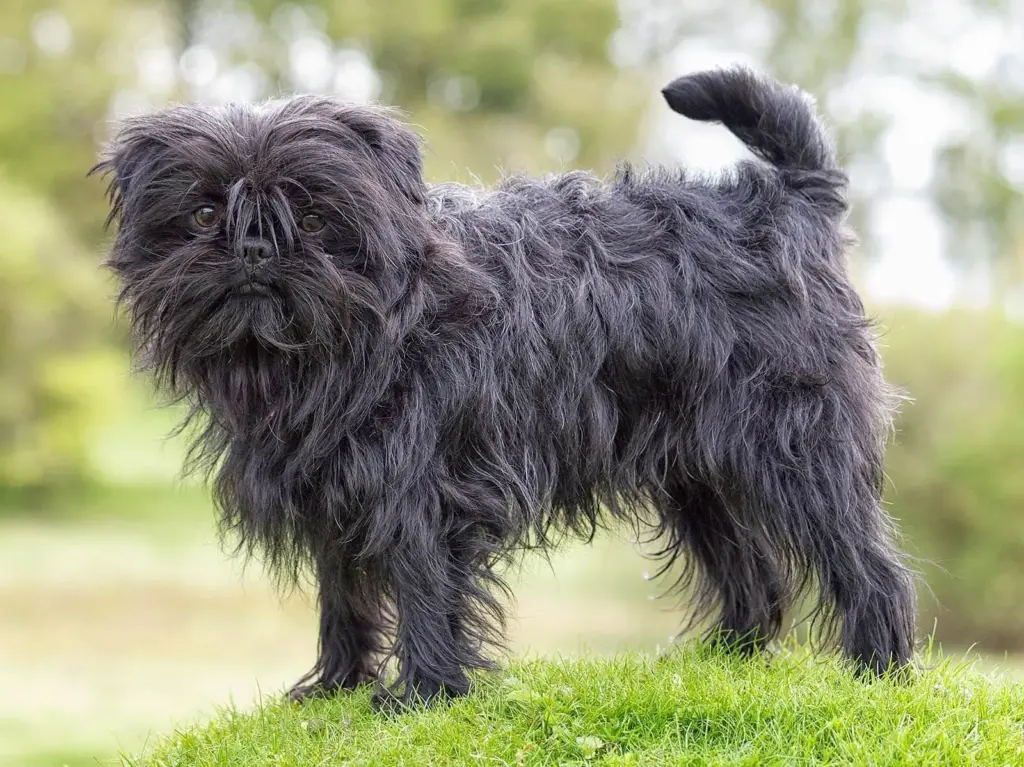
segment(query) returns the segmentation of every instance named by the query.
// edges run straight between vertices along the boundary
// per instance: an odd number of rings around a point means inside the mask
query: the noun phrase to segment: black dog
[[[787,609],[807,586],[820,590],[819,617],[861,667],[879,671],[907,663],[913,649],[913,580],[891,543],[890,522],[882,508],[883,454],[894,400],[881,375],[870,325],[845,270],[845,178],[808,101],[800,92],[737,69],[682,77],[663,91],[672,109],[695,120],[720,121],[766,162],[745,162],[719,181],[689,178],[678,170],[640,173],[626,167],[610,182],[577,171],[539,180],[511,178],[492,191],[423,183],[418,137],[386,111],[306,96],[255,107],[180,107],[128,121],[98,169],[111,174],[112,219],[120,224],[110,263],[120,279],[142,359],[169,391],[190,403],[197,431],[192,464],[211,469],[224,522],[286,575],[311,566],[319,583],[319,658],[293,696],[351,687],[375,679],[387,658],[398,660],[399,678],[375,702],[405,702],[466,693],[469,669],[491,667],[484,650],[502,637],[499,563],[525,547],[549,545],[561,531],[591,536],[603,517],[653,522],[667,561],[683,557],[698,614],[717,616],[715,638],[748,651],[779,633]]]

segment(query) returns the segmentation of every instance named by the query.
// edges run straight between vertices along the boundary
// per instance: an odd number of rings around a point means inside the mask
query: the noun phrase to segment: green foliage
[[[899,420],[897,437],[888,454],[891,512],[902,521],[909,546],[926,561],[919,564],[934,595],[921,591],[921,616],[926,625],[937,619],[937,637],[965,645],[976,642],[992,650],[1021,649],[1024,632],[1024,579],[1024,525],[1021,520],[1024,496],[1024,334],[1019,324],[990,315],[967,312],[933,315],[904,311],[889,311],[882,322],[891,329],[884,338],[888,377],[911,396]]]
[[[80,252],[97,244],[106,209],[96,181],[86,179],[85,173],[95,162],[98,135],[118,83],[127,79],[124,69],[132,67],[131,52],[126,47],[139,30],[133,26],[132,0],[48,0],[9,0],[0,5],[0,38],[10,71],[0,75],[0,169],[8,179],[42,197],[61,215],[61,229],[68,229]],[[65,47],[56,43],[44,50],[35,41],[47,27],[47,17],[56,29],[49,34],[60,39],[66,28]],[[64,19],[67,28],[52,19]]]
[[[15,0],[0,4],[0,65],[8,71],[0,75],[0,152],[0,300],[0,490],[44,490],[99,479],[93,455],[95,435],[117,417],[122,407],[127,360],[114,335],[111,284],[99,269],[103,222],[107,211],[100,181],[85,174],[95,161],[101,128],[118,86],[134,75],[133,44],[138,42],[147,9],[129,0],[53,0],[45,3]]]
[[[427,174],[431,180],[467,179],[466,171],[490,183],[503,171],[536,173],[557,170],[565,163],[607,171],[636,144],[642,111],[658,95],[647,75],[616,68],[609,59],[610,41],[619,24],[616,0],[588,0],[582,13],[579,0],[437,0],[426,2],[419,0],[322,0],[302,5],[301,25],[314,41],[324,34],[337,49],[363,51],[381,80],[380,99],[403,109],[427,138]],[[209,5],[177,1],[182,27],[195,31],[186,44],[207,45],[229,61],[254,63],[269,81],[268,95],[302,86],[291,81],[287,61],[280,52],[296,42],[282,31],[292,25],[281,21],[291,11],[272,0],[232,4],[236,11],[252,10],[259,24],[259,44],[241,47],[202,35]]]
[[[66,235],[61,219],[41,200],[19,188],[0,182],[0,229],[5,235],[0,255],[0,353],[0,487],[34,487],[77,480],[87,471],[90,433],[109,416],[113,405],[106,393],[110,381],[120,375],[125,363],[123,356],[99,342],[94,330],[110,320],[111,312],[106,281],[73,240]]]
[[[272,764],[289,767],[328,764],[366,766],[480,764],[527,765],[658,765],[869,764],[902,765],[942,764],[1006,765],[1024,761],[1024,687],[990,680],[966,667],[943,662],[906,680],[859,680],[834,659],[811,660],[800,652],[782,654],[771,661],[725,657],[701,648],[687,647],[661,661],[635,655],[616,659],[516,662],[502,675],[480,677],[474,694],[447,707],[383,718],[370,712],[368,689],[300,707],[274,700],[250,715],[228,708],[208,725],[178,732],[140,757],[124,759],[131,767],[238,767]]]

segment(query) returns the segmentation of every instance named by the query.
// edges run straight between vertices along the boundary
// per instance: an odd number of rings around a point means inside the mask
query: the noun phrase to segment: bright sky
[[[873,298],[884,301],[906,302],[929,308],[942,308],[952,303],[955,287],[955,275],[943,260],[944,239],[941,221],[928,200],[917,196],[902,196],[893,198],[878,206],[872,219],[873,233],[880,245],[881,259],[869,270],[864,288]],[[658,153],[675,154],[686,166],[710,172],[726,167],[747,155],[741,145],[721,127],[687,124],[684,119],[670,113],[658,118],[653,141],[658,148]]]
[[[1024,91],[1024,0],[1013,0],[1010,12],[981,18],[961,0],[909,0],[904,23],[878,23],[864,33],[864,63],[855,65],[848,84],[829,95],[828,111],[845,116],[857,115],[867,108],[890,115],[892,123],[882,142],[882,160],[891,180],[891,190],[872,209],[869,227],[880,248],[880,259],[867,273],[864,288],[875,300],[906,302],[926,308],[942,309],[955,301],[976,304],[987,301],[987,287],[983,278],[966,279],[950,268],[943,256],[946,247],[944,223],[925,193],[933,173],[935,151],[946,138],[979,129],[977,118],[949,97],[886,72],[886,61],[911,61],[921,71],[948,66],[970,78],[987,78],[997,71],[1013,86]],[[661,161],[674,154],[689,166],[710,170],[721,168],[746,155],[740,143],[719,126],[695,125],[661,107],[652,129],[651,153]],[[740,63],[758,67],[756,54],[766,39],[756,31],[765,27],[749,16],[736,35],[738,52],[700,39],[689,39],[676,53],[668,77],[702,69]],[[850,167],[852,183],[874,199],[872,177],[879,169]],[[1024,142],[1019,151],[1007,159],[1008,169],[1024,190]]]

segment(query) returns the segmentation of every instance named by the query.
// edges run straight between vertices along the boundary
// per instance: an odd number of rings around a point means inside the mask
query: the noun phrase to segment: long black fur
[[[120,279],[142,360],[169,391],[189,404],[197,431],[192,466],[211,470],[224,523],[283,574],[311,567],[319,584],[319,658],[294,695],[347,688],[376,678],[384,660],[397,658],[400,676],[377,702],[465,694],[469,669],[490,667],[487,646],[501,641],[500,562],[525,547],[552,545],[563,531],[588,536],[608,518],[653,522],[668,564],[681,559],[697,615],[716,616],[715,637],[746,650],[779,634],[787,608],[809,587],[820,591],[820,618],[852,659],[876,672],[908,663],[914,634],[913,580],[893,546],[891,524],[881,505],[884,449],[894,402],[882,376],[872,330],[846,272],[845,177],[805,95],[741,69],[681,77],[663,91],[672,109],[697,120],[720,121],[760,156],[718,179],[693,178],[678,169],[640,172],[626,166],[609,182],[579,171],[540,179],[510,178],[491,191],[423,182],[418,138],[388,111],[305,96],[253,107],[182,106],[126,122],[98,169],[111,175],[112,220],[120,224],[109,263]],[[220,220],[208,230],[194,224],[192,211],[214,205]],[[309,211],[324,216],[325,229],[309,234],[295,223]],[[244,257],[255,240],[273,256],[251,267]]]

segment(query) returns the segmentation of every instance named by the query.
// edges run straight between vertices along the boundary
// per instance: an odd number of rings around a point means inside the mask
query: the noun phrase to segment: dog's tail
[[[664,88],[662,92],[668,104],[674,111],[694,120],[720,122],[760,157],[778,168],[809,171],[837,171],[835,151],[831,140],[816,116],[810,97],[794,86],[786,86],[743,68],[702,72],[678,78]]]

